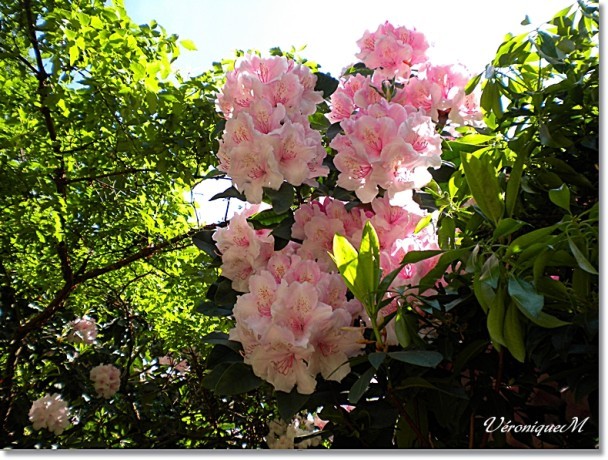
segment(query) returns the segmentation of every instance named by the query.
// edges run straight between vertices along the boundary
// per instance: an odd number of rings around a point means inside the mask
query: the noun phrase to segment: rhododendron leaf
[[[359,285],[367,299],[365,303],[371,306],[374,302],[374,296],[377,290],[380,280],[380,272],[379,241],[378,236],[371,222],[367,221],[364,227],[359,250],[357,268],[356,281]]]
[[[268,197],[270,198],[273,210],[276,214],[282,214],[288,211],[292,205],[295,196],[295,192],[294,187],[286,182],[283,182],[279,190],[275,190],[268,188],[264,189]]]
[[[386,357],[386,353],[380,352],[373,352],[368,355],[369,362],[371,363],[373,367],[377,370],[384,361]]]
[[[302,394],[297,392],[297,389],[294,389],[289,393],[281,391],[276,391],[275,396],[277,403],[279,414],[283,420],[289,422],[297,412],[301,410],[302,408],[310,398],[311,395]]]
[[[435,351],[419,350],[414,350],[410,351],[403,351],[389,352],[388,356],[395,360],[418,366],[434,368],[443,360],[443,355],[440,353]]]
[[[376,370],[374,367],[370,367],[361,375],[353,385],[350,390],[348,397],[348,401],[352,404],[356,404],[360,399],[363,395],[367,389],[372,378],[375,374]]]
[[[453,359],[454,372],[456,376],[461,372],[469,361],[481,353],[488,348],[489,343],[487,339],[478,339],[468,343]]]
[[[316,75],[317,79],[315,86],[315,91],[323,91],[323,97],[327,98],[333,94],[339,85],[339,81],[328,74],[321,72],[317,72],[313,75]]]
[[[489,285],[496,290],[501,273],[500,270],[500,265],[498,257],[493,253],[487,259],[482,267],[481,272],[479,276],[479,280]]]
[[[481,158],[473,154],[469,155],[462,153],[461,156],[462,166],[465,174],[465,178],[469,186],[472,195],[475,200],[477,205],[486,217],[496,224],[502,218],[504,210],[504,205],[500,197],[501,193],[495,169],[491,164],[487,154],[482,154]]]
[[[544,296],[539,294],[531,283],[525,280],[511,277],[508,282],[508,290],[509,294],[519,309],[528,317],[537,318],[539,317],[544,305]]]
[[[428,289],[433,287],[436,281],[442,277],[451,263],[464,257],[468,257],[470,253],[470,248],[461,248],[459,249],[451,250],[443,253],[437,262],[437,263],[421,280],[419,284],[421,294]]]
[[[359,263],[358,255],[357,251],[347,238],[341,235],[335,234],[333,241],[333,254],[329,254],[334,261],[347,286],[357,299],[363,302],[365,297],[363,292],[357,284],[358,263]]]
[[[199,249],[203,251],[207,254],[213,259],[219,259],[220,257],[219,253],[216,246],[215,242],[212,238],[214,231],[208,230],[203,230],[193,235],[192,239],[194,243]]]
[[[265,382],[253,374],[251,367],[241,362],[230,362],[228,363],[221,363],[202,379],[201,383],[204,388],[214,391],[217,395],[235,395],[245,393],[257,388]]]
[[[206,316],[213,316],[211,317],[220,316],[228,316],[232,314],[232,308],[228,307],[217,306],[214,302],[207,301],[203,301],[196,307],[196,311],[205,315]]]
[[[503,332],[506,308],[505,303],[505,297],[504,288],[500,287],[497,291],[492,301],[488,306],[488,311],[486,324],[490,336],[495,345],[496,344],[505,345],[504,334]]]
[[[224,198],[236,198],[243,201],[247,201],[247,200],[244,194],[240,192],[233,186],[230,187],[224,191],[217,194],[210,198],[209,201],[211,201]]]
[[[232,308],[236,301],[238,293],[232,289],[232,281],[224,277],[219,277],[215,283],[210,286],[207,292],[207,298],[214,301],[219,306]]]
[[[573,256],[574,256],[580,268],[589,273],[596,275],[598,275],[597,271],[577,246],[575,242],[570,238],[568,238],[568,243]]]
[[[396,314],[395,321],[395,333],[397,337],[399,343],[403,348],[407,348],[411,343],[411,336],[408,329],[408,325],[402,312],[400,308]]]
[[[503,332],[504,344],[515,359],[523,363],[525,358],[524,329],[520,317],[520,313],[516,305],[512,301],[507,308],[504,321],[504,327]]]
[[[414,231],[414,235],[418,233],[428,225],[431,221],[433,217],[433,215],[432,214],[428,214],[420,220],[416,226]]]
[[[570,190],[565,183],[558,188],[549,190],[548,194],[551,201],[558,206],[563,209],[570,213]]]
[[[332,140],[334,137],[342,132],[342,128],[340,122],[335,122],[337,123],[334,123],[328,127],[326,132],[326,136],[328,140]]]
[[[510,218],[502,218],[498,223],[493,233],[493,238],[496,239],[507,236],[515,232],[524,226],[529,224],[522,221]]]
[[[471,78],[465,87],[465,94],[471,94],[478,84],[481,79],[483,72],[482,72]]]
[[[506,254],[508,256],[514,253],[518,253],[520,252],[534,243],[545,240],[557,227],[558,229],[558,224],[556,224],[551,226],[538,229],[525,234],[518,237],[514,240],[510,244],[507,249]]]

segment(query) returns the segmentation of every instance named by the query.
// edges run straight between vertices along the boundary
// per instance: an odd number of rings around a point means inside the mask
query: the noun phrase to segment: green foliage
[[[268,411],[240,397],[227,402],[200,386],[211,346],[200,339],[206,332],[225,325],[227,320],[196,314],[194,299],[201,297],[218,273],[211,259],[192,246],[191,238],[203,224],[197,219],[190,192],[216,162],[217,141],[213,134],[220,124],[213,102],[216,80],[213,70],[187,81],[170,67],[183,48],[194,49],[195,44],[168,33],[155,22],[138,26],[128,18],[122,2],[25,0],[21,2],[0,1],[0,237],[0,361],[2,380],[0,418],[2,447],[21,448],[198,447],[260,446]],[[78,423],[59,436],[33,429],[27,415],[33,401],[47,393],[61,393]],[[88,375],[94,365],[112,363],[121,370],[121,391],[110,401],[97,398]],[[67,340],[70,321],[85,314],[95,319],[100,329],[94,345],[73,344]],[[158,361],[168,355],[175,364],[187,359],[191,371],[185,374]],[[247,426],[240,441],[228,434]]]

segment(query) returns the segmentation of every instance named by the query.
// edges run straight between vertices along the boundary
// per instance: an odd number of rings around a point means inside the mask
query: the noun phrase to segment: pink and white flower
[[[35,431],[44,428],[56,435],[62,434],[71,424],[69,418],[70,416],[67,404],[58,393],[51,395],[47,394],[33,402],[29,412],[29,419],[32,423]]]
[[[90,378],[99,397],[109,399],[116,394],[120,386],[120,372],[118,368],[110,364],[99,365],[91,369],[90,374]]]

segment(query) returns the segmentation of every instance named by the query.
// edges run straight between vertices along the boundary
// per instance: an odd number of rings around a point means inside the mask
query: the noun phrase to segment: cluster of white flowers
[[[312,435],[315,431],[314,421],[302,416],[297,416],[288,424],[280,419],[275,419],[269,423],[269,432],[265,439],[270,449],[295,449],[293,448],[303,449],[319,446],[323,438],[320,436],[313,436],[298,442],[294,442],[295,437],[302,437]]]
[[[85,317],[74,320],[69,323],[72,329],[67,339],[76,343],[81,343],[92,344],[95,340],[97,336],[97,329],[95,320],[85,316]]]
[[[99,365],[90,370],[90,378],[93,383],[98,396],[108,399],[112,397],[118,390],[120,386],[120,370],[111,364]]]
[[[66,428],[71,425],[69,418],[69,410],[66,402],[62,400],[61,396],[58,394],[49,395],[48,393],[44,397],[40,398],[33,403],[29,413],[29,418],[32,423],[35,430],[39,430],[45,428],[56,435],[60,435]]]

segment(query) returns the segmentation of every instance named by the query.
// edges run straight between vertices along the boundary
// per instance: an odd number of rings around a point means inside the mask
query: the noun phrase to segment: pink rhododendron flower
[[[248,281],[251,276],[266,266],[268,259],[272,256],[274,248],[274,238],[269,234],[270,230],[255,230],[247,221],[244,213],[236,213],[231,219],[227,227],[217,229],[212,238],[216,241],[218,249],[222,255],[222,275],[232,280],[232,288],[243,293],[248,291]]]
[[[369,203],[379,194],[379,188],[386,189],[391,197],[399,192],[421,187],[430,181],[431,177],[426,168],[438,168],[441,164],[441,138],[434,130],[434,126],[430,118],[418,112],[410,112],[399,104],[385,102],[374,106],[374,116],[364,115],[354,120],[345,120],[341,123],[345,133],[337,135],[329,145],[337,151],[334,161],[335,166],[339,170],[338,185],[348,190],[353,190],[362,202]]]
[[[408,78],[411,72],[411,67],[416,64],[424,62],[427,58],[425,53],[428,48],[428,44],[423,34],[414,29],[410,30],[403,27],[396,28],[387,21],[379,26],[375,32],[366,31],[361,39],[356,42],[361,51],[355,55],[370,69],[378,69],[379,74],[388,79],[397,77]]]
[[[68,340],[69,340],[75,343],[81,343],[92,344],[95,340],[97,336],[97,328],[95,320],[84,316],[86,317],[79,318],[69,323],[72,329],[68,336]]]
[[[284,180],[293,185],[300,185],[327,174],[329,169],[322,164],[326,153],[319,133],[311,129],[307,117],[316,111],[316,107],[323,99],[320,92],[314,90],[316,78],[308,68],[283,57],[262,58],[258,56],[248,55],[238,60],[233,71],[227,74],[226,81],[217,98],[218,107],[227,120],[218,155],[220,162],[218,168],[229,175],[237,189],[243,192],[250,203],[262,202],[264,188],[278,190]]]
[[[106,365],[99,365],[91,369],[90,374],[90,378],[98,395],[106,399],[110,399],[118,390],[120,386],[120,370],[111,364]]]
[[[34,430],[38,430],[45,428],[56,435],[60,435],[66,429],[71,425],[69,418],[70,414],[67,404],[58,393],[51,395],[47,394],[45,396],[36,400],[32,405],[29,412],[29,420],[32,422]]]

